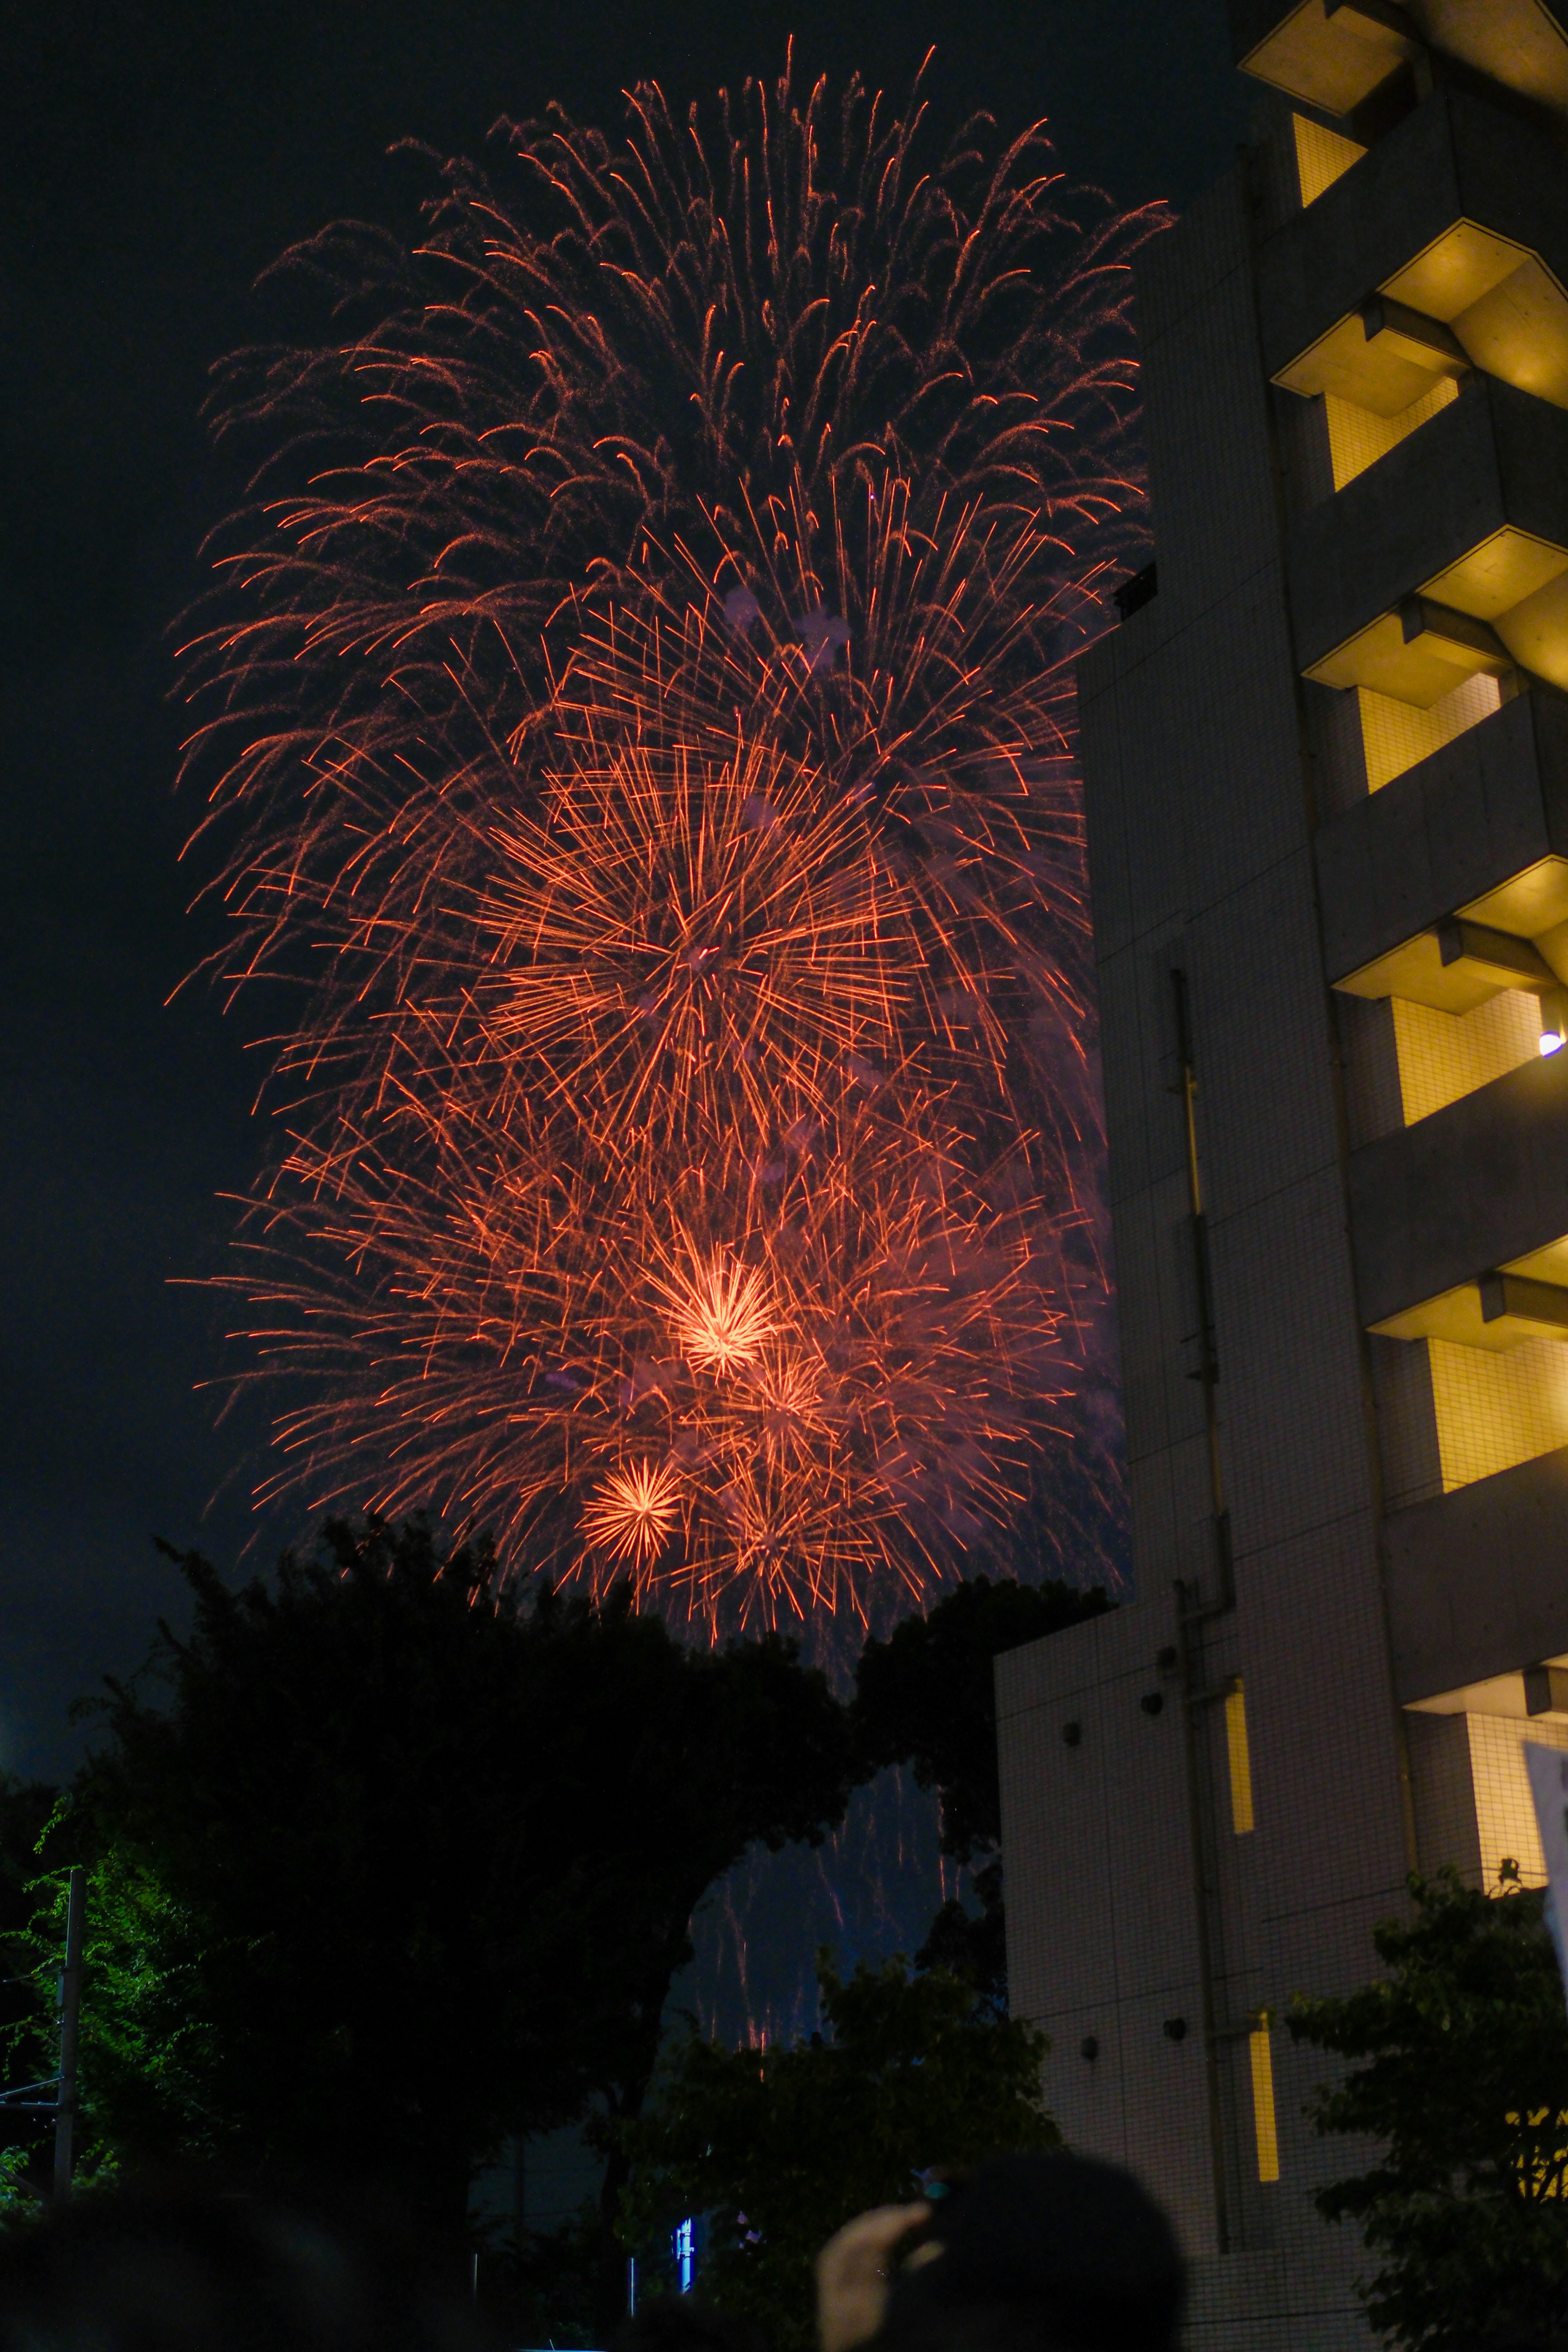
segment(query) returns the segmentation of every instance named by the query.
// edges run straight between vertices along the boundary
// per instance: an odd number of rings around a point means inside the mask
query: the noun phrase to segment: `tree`
[[[427,1526],[329,1523],[311,1558],[286,1555],[274,1580],[232,1591],[198,1554],[180,1561],[195,1601],[188,1637],[160,1628],[155,1688],[110,1683],[104,1744],[77,1787],[72,1822],[93,1874],[84,2078],[99,2152],[125,2160],[209,2157],[259,2176],[316,2174],[376,2185],[457,2233],[473,2170],[507,2133],[547,2127],[601,2107],[612,2122],[637,2115],[654,2063],[670,1978],[689,1957],[688,1920],[704,1890],[754,1841],[816,1840],[843,1813],[853,1770],[846,1711],[778,1636],[688,1652],[620,1588],[597,1608],[539,1585],[518,1599],[504,1593],[484,1542],[443,1554]],[[612,2155],[604,2208],[607,2316],[618,2316],[621,2263],[610,2234],[624,2166]]]
[[[622,2228],[628,2245],[647,2244],[686,2213],[707,2216],[703,2289],[719,2306],[759,2319],[783,2352],[804,2352],[810,2340],[810,2263],[826,2238],[860,2210],[918,2195],[920,2174],[935,2164],[971,2165],[994,2153],[1053,2146],[1060,2137],[1043,2105],[1040,2071],[1049,2043],[1031,2024],[988,2017],[972,1984],[939,1969],[911,1978],[899,1958],[841,1979],[825,1951],[818,1966],[822,2030],[793,2047],[727,2051],[693,2036],[671,2055],[643,2118],[623,2135],[633,2166]]]
[[[1547,2338],[1568,2327],[1568,2017],[1557,1958],[1542,1920],[1542,1895],[1516,1888],[1486,1895],[1448,1871],[1430,1880],[1411,1879],[1415,1918],[1377,1927],[1372,1940],[1388,1975],[1345,1998],[1298,1998],[1288,2016],[1292,2036],[1360,2063],[1336,2087],[1319,2089],[1310,2110],[1321,2133],[1370,2135],[1384,2144],[1371,2169],[1328,2186],[1316,2200],[1325,2218],[1354,2220],[1382,2268],[1360,2289],[1375,2326],[1418,2352],[1448,2352],[1488,2341]]]
[[[26,1971],[30,1958],[28,1931],[37,1906],[36,1885],[47,1864],[45,1851],[58,1804],[58,1791],[50,1785],[0,1772],[0,2087],[12,2091],[51,2077],[57,2063],[57,2027],[53,2014],[43,2013]],[[48,2176],[38,2162],[45,2151],[45,2133],[37,2119],[11,2108],[0,2110],[0,2137],[11,2144],[0,2148],[0,2211],[14,2203],[25,2210],[42,2191]]]
[[[928,1614],[904,1619],[886,1641],[868,1640],[857,1666],[854,1713],[867,1770],[899,1762],[912,1763],[918,1786],[939,1790],[941,1852],[962,1864],[976,1865],[972,1889],[981,1906],[977,1918],[956,1897],[942,1904],[916,1964],[948,1969],[968,1977],[999,2014],[1006,2007],[1005,1935],[994,1660],[1004,1652],[1104,1612],[1112,1604],[1102,1587],[1084,1591],[1056,1581],[1028,1585],[978,1577],[961,1585]]]

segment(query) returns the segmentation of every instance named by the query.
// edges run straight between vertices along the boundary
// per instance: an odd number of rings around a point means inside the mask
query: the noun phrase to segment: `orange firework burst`
[[[821,85],[800,103],[787,76],[775,93],[751,83],[707,142],[641,89],[624,150],[564,119],[501,130],[493,175],[449,166],[418,249],[340,226],[291,258],[359,307],[360,331],[230,363],[221,429],[261,436],[256,500],[218,561],[223,613],[186,649],[191,694],[210,698],[189,761],[206,770],[237,942],[229,974],[295,979],[303,1012],[276,1058],[292,1131],[242,1234],[246,1329],[290,1389],[270,1491],[435,1507],[570,1574],[622,1573],[714,1621],[852,1608],[922,1588],[1020,1507],[1053,1432],[1064,1437],[1102,1280],[1094,1256],[1088,950],[1065,657],[1099,622],[1099,581],[1137,541],[1127,259],[1160,220],[1064,187],[1038,130],[1007,146],[977,124],[942,152],[917,106],[893,120],[852,85],[835,124]]]
[[[497,820],[490,877],[476,911],[476,940],[493,940],[492,962],[468,983],[496,1045],[497,1066],[549,1085],[608,1150],[642,1150],[651,1121],[692,1140],[739,1118],[755,1130],[819,1113],[835,1097],[852,1059],[887,1056],[908,984],[899,972],[897,925],[904,898],[861,814],[837,804],[821,777],[762,740],[737,740],[722,759],[681,741],[653,750],[646,732],[630,745],[591,744],[546,787],[538,814]]]
[[[436,1125],[406,1103],[375,1144],[358,1132],[329,1151],[301,1138],[247,1241],[256,1268],[235,1286],[276,1312],[256,1329],[272,1368],[310,1374],[310,1401],[283,1416],[277,1492],[295,1482],[303,1461],[321,1499],[350,1493],[372,1448],[383,1463],[377,1502],[391,1511],[434,1500],[460,1521],[490,1524],[509,1552],[529,1539],[589,1539],[588,1566],[621,1567],[712,1619],[867,1606],[877,1580],[916,1593],[937,1563],[1012,1513],[1027,1488],[1027,1464],[1061,1398],[1048,1223],[1003,1164],[977,1183],[951,1153],[959,1141],[928,1103],[861,1103],[761,1162],[742,1142],[648,1192],[646,1164],[607,1160],[565,1168],[553,1127],[490,1126],[470,1107],[460,1123],[448,1095]],[[665,1517],[629,1523],[628,1465],[659,1465]]]
[[[657,1559],[679,1517],[678,1480],[666,1465],[641,1464],[611,1474],[594,1492],[582,1518],[582,1531],[591,1542],[601,1546],[608,1559],[643,1572]]]
[[[706,1260],[695,1259],[683,1281],[659,1286],[670,1304],[673,1334],[682,1355],[693,1370],[724,1376],[756,1364],[765,1344],[779,1329],[766,1276],[758,1268],[742,1266],[717,1255]]]

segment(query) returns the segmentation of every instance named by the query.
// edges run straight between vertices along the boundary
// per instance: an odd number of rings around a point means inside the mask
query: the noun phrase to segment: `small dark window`
[[[1070,1720],[1063,1725],[1061,1735],[1064,1744],[1073,1748],[1082,1743],[1082,1724],[1077,1720]]]
[[[1113,591],[1113,600],[1123,621],[1154,599],[1158,592],[1157,563],[1153,560],[1141,570],[1125,580]]]
[[[1165,1702],[1163,1693],[1156,1691],[1144,1695],[1140,1702],[1142,1709],[1149,1717],[1155,1717],[1162,1712]]]

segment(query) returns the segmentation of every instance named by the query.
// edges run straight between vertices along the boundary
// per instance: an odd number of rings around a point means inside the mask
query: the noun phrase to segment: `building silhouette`
[[[1140,260],[1136,278],[1155,561],[1118,593],[1122,619],[1078,667],[1137,1601],[998,1662],[1012,2005],[1050,2032],[1049,2095],[1070,2140],[1131,2163],[1171,2206],[1195,2262],[1194,2342],[1322,2347],[1367,2343],[1353,2279],[1367,2263],[1354,2229],[1322,2224],[1311,2191],[1346,2163],[1301,2113],[1323,2058],[1292,2046],[1277,2021],[1293,1990],[1344,1990],[1374,1974],[1371,1927],[1401,1909],[1408,1871],[1453,1862],[1478,1885],[1543,1876],[1521,1753],[1526,1738],[1568,1748],[1568,13],[1531,0],[1232,0],[1236,56],[1260,93],[1255,139],[1232,173]]]

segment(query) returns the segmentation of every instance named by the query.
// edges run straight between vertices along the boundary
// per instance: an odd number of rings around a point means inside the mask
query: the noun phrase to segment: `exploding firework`
[[[295,1483],[300,1465],[332,1493],[378,1457],[382,1507],[406,1509],[437,1493],[459,1518],[488,1523],[509,1550],[543,1528],[565,1540],[580,1501],[592,1556],[680,1591],[707,1616],[861,1605],[879,1572],[906,1596],[919,1594],[933,1565],[1013,1511],[1026,1490],[1028,1460],[1061,1384],[1051,1345],[1059,1318],[1024,1154],[975,1180],[959,1157],[967,1138],[919,1102],[852,1101],[759,1160],[746,1137],[683,1162],[666,1154],[594,1156],[591,1139],[542,1117],[529,1135],[516,1104],[499,1127],[453,1098],[449,1077],[433,1107],[412,1087],[386,1150],[333,1129],[331,1150],[302,1135],[249,1238],[260,1269],[246,1288],[277,1318],[256,1330],[272,1365],[303,1373],[308,1402],[282,1416],[277,1491]]]
[[[785,1131],[837,1102],[851,1070],[883,1066],[895,1047],[905,981],[900,971],[902,894],[860,812],[845,809],[821,775],[762,740],[737,739],[725,758],[676,740],[662,756],[647,730],[607,752],[597,743],[547,785],[538,814],[497,824],[474,923],[475,948],[489,957],[463,976],[463,992],[480,1011],[497,1076],[527,1075],[604,1148],[632,1155],[678,1139],[701,1147],[718,1135]]]
[[[582,1519],[582,1530],[590,1542],[601,1548],[610,1562],[629,1562],[634,1570],[645,1570],[657,1559],[679,1517],[677,1478],[668,1465],[642,1463],[611,1474],[602,1481]]]
[[[788,79],[685,129],[643,88],[623,149],[561,118],[499,129],[492,172],[449,164],[416,251],[350,225],[288,257],[355,322],[312,345],[240,356],[219,394],[222,430],[261,438],[256,498],[218,558],[223,615],[187,648],[189,690],[208,702],[189,757],[206,774],[237,944],[228,971],[300,982],[302,1015],[277,1054],[291,1140],[242,1234],[262,1367],[295,1376],[274,1487],[437,1508],[596,1576],[621,1572],[718,1621],[877,1606],[878,1591],[915,1592],[1018,1507],[1071,1385],[1061,1338],[1091,1221],[1081,1172],[1093,1133],[1079,835],[1064,659],[1099,619],[1098,582],[1136,541],[1127,261],[1159,221],[1062,188],[1040,131],[999,147],[978,124],[940,152],[917,105],[895,121],[852,85],[835,124],[821,85],[798,104]]]

